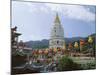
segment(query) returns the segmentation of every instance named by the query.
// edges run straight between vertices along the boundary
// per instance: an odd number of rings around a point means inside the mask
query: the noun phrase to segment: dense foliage
[[[58,66],[58,70],[61,71],[66,71],[77,70],[81,69],[81,66],[78,64],[74,62],[73,61],[73,60],[66,56],[63,56],[59,61]]]

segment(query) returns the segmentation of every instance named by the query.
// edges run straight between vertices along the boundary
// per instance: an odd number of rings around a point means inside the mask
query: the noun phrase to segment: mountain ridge
[[[38,48],[39,49],[44,48],[48,48],[49,46],[49,39],[43,39],[43,40],[31,41],[33,40],[25,42],[26,46],[29,47],[34,48],[32,49],[37,49]],[[87,37],[76,37],[68,38],[64,38],[66,43],[69,44],[67,43],[72,43],[76,41],[80,41],[78,40],[82,39],[86,40],[88,37],[88,36],[92,36],[94,39],[96,36],[95,32],[94,34],[88,35]]]

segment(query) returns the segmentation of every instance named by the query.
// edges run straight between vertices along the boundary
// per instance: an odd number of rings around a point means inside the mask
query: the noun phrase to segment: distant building
[[[56,14],[56,19],[55,17],[53,28],[52,26],[51,33],[49,43],[49,48],[53,48],[56,49],[54,48],[58,49],[59,48],[64,49],[65,47],[64,33],[64,31],[59,18],[58,14]]]

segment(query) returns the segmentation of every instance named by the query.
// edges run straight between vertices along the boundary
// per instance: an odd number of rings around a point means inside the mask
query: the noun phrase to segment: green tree
[[[64,71],[77,70],[81,69],[80,65],[76,64],[78,63],[72,62],[74,61],[66,56],[64,56],[59,60],[58,65],[58,70],[60,71]]]

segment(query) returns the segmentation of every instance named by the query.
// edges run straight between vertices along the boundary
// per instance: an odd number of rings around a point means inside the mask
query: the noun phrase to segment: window
[[[57,44],[59,44],[59,41],[57,41]]]

